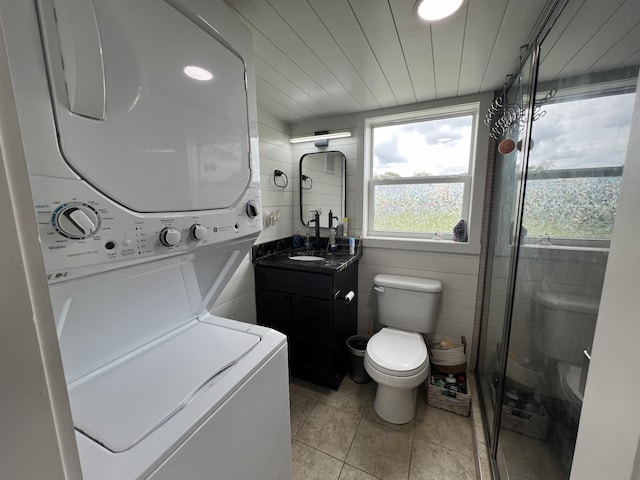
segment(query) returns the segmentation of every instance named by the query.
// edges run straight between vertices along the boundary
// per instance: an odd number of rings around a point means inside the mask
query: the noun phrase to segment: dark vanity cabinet
[[[293,269],[277,266],[255,265],[257,319],[259,324],[271,327],[285,333],[288,338],[290,372],[293,376],[335,389],[339,386],[347,369],[348,357],[346,343],[348,337],[356,334],[357,322],[357,300],[358,272],[356,259],[339,269],[316,266],[306,270],[292,264]],[[350,291],[354,296],[350,298]]]

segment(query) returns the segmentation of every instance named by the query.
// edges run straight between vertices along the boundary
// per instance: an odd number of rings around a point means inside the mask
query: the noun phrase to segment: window
[[[474,104],[379,118],[368,119],[366,124],[369,132],[368,199],[368,218],[367,235],[377,237],[453,240],[453,228],[462,220],[468,223],[470,208],[478,106]]]
[[[523,217],[523,225],[526,230],[525,243],[533,243],[581,246],[586,245],[598,246],[599,241],[610,239],[613,227],[635,95],[631,86],[604,91],[592,85],[590,92],[568,89],[559,92],[559,98],[541,107],[545,114],[534,122],[532,132],[534,144],[530,154]]]

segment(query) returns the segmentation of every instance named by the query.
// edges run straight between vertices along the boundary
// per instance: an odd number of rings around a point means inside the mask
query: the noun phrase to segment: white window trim
[[[480,242],[482,211],[482,198],[477,190],[483,191],[485,175],[484,167],[487,163],[482,160],[483,170],[478,174],[478,152],[486,157],[486,132],[482,131],[479,120],[481,112],[488,107],[481,100],[472,102],[418,110],[366,118],[364,120],[364,139],[363,152],[364,156],[363,187],[363,238],[366,246],[405,250],[468,254],[480,254]],[[372,131],[373,127],[423,120],[461,116],[466,114],[473,115],[471,146],[468,184],[465,184],[464,211],[469,231],[469,242],[453,242],[451,233],[441,232],[442,240],[433,239],[424,234],[395,233],[374,231],[369,227],[373,224],[370,203],[372,196],[372,182],[381,182],[372,178]],[[416,183],[429,183],[436,178],[444,179],[449,177],[429,177],[427,182],[418,178]],[[399,183],[410,183],[411,179],[399,179]]]

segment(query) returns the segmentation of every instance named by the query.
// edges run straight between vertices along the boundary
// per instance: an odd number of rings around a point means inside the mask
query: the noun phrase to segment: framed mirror
[[[320,227],[329,228],[329,211],[334,215],[333,227],[343,220],[346,210],[346,197],[345,193],[346,177],[346,157],[341,151],[327,151],[325,152],[316,152],[303,155],[300,159],[299,165],[300,203],[300,219],[304,226],[314,226],[307,222],[315,216],[312,212],[319,209],[321,213],[320,218]]]

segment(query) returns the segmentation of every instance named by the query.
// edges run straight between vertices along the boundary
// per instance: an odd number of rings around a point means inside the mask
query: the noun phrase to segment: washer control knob
[[[53,224],[57,231],[62,235],[69,238],[78,240],[90,237],[98,231],[100,224],[100,220],[97,212],[91,207],[85,204],[79,203],[75,204],[67,204],[55,212],[53,219]]]
[[[160,232],[159,239],[162,245],[169,247],[175,246],[179,244],[181,240],[182,236],[180,232],[176,229],[172,227],[164,227]]]
[[[199,241],[204,240],[207,236],[208,233],[207,228],[200,224],[195,224],[191,226],[190,231],[191,235],[194,240]]]
[[[254,200],[250,200],[246,203],[245,210],[245,211],[247,215],[250,219],[252,219],[258,216],[259,212],[258,207],[255,201]]]

